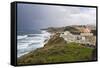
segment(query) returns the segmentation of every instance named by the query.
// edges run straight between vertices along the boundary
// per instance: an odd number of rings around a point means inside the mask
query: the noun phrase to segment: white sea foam
[[[16,39],[22,39],[27,37],[27,35],[21,35],[23,36],[20,35],[16,37],[18,38]]]
[[[45,42],[44,41],[49,39],[50,37],[50,33],[46,32],[47,31],[42,31],[42,33],[40,34],[30,34],[24,35],[20,36],[22,35],[18,36],[17,37],[17,57],[19,57],[31,51],[44,46]]]

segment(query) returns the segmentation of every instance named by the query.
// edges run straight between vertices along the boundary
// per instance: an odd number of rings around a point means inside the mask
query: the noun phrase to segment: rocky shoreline
[[[84,47],[86,46],[83,46],[80,44],[72,42],[74,43],[67,43],[63,38],[59,36],[61,34],[57,33],[54,33],[56,34],[52,35],[48,41],[44,46],[44,47],[36,49],[35,51],[31,51],[30,53],[24,55],[17,59],[17,63],[18,65],[31,64],[37,64],[52,63],[67,62],[82,61],[89,61],[94,60],[92,55],[94,54],[92,53],[94,50],[95,49]]]

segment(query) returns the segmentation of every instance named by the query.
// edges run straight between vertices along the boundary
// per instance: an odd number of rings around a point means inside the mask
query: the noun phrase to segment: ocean
[[[46,31],[43,30],[37,33],[22,33],[21,35],[21,33],[17,35],[17,58],[18,58],[25,54],[29,53],[29,52],[37,49],[38,48],[39,48],[43,47],[46,42],[47,41],[48,41],[50,37],[50,33],[49,33]]]

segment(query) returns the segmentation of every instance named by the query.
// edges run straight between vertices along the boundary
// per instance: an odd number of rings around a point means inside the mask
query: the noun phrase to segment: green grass
[[[85,47],[80,44],[72,42],[73,43],[68,43],[63,40],[62,38],[58,37],[52,40],[51,38],[49,41],[43,48],[40,48],[25,55],[19,58],[17,64],[18,62],[18,65],[30,64],[34,64],[47,63],[53,63],[62,62],[66,62],[81,61],[85,61],[92,60],[91,56],[92,58],[92,53],[94,49],[93,48],[89,48]]]

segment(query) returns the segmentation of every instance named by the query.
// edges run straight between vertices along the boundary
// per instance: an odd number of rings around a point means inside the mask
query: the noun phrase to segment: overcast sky
[[[62,26],[75,25],[79,25],[92,24],[96,24],[96,8],[85,7],[81,7],[65,6],[60,6],[44,5],[28,4],[23,4],[19,3],[17,7],[17,15],[18,13],[17,18],[18,30],[29,29],[38,29],[50,27],[58,27]]]

